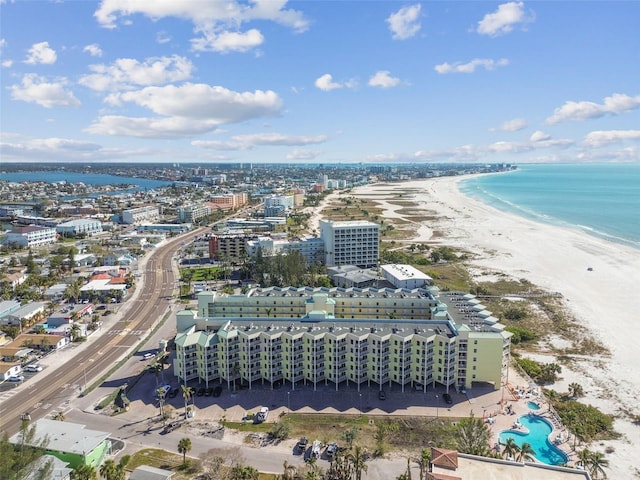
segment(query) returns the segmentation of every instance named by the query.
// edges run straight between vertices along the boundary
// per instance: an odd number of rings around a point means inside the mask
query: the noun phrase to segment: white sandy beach
[[[566,305],[580,322],[610,349],[612,356],[580,358],[573,372],[563,366],[562,380],[552,387],[563,393],[574,380],[583,386],[586,395],[581,401],[592,404],[607,413],[622,416],[624,411],[640,414],[640,351],[634,327],[639,317],[637,304],[640,281],[640,251],[593,237],[579,231],[533,222],[518,216],[502,212],[462,194],[456,186],[462,177],[443,177],[430,180],[360,187],[352,191],[353,196],[382,201],[383,217],[403,217],[397,210],[403,207],[393,205],[393,197],[404,190],[403,201],[411,199],[423,209],[435,213],[437,219],[414,227],[419,234],[408,242],[426,242],[462,248],[478,256],[472,263],[477,266],[479,275],[486,275],[485,280],[491,280],[491,272],[499,272],[517,279],[525,278],[538,286],[563,295]],[[615,421],[615,429],[625,435],[623,439],[590,445],[591,449],[603,451],[606,446],[616,450],[607,456],[611,463],[608,473],[610,478],[632,478],[638,475],[635,445],[640,444],[640,429],[626,418]],[[555,361],[551,355],[541,361]],[[433,236],[434,232],[441,232],[441,236]]]

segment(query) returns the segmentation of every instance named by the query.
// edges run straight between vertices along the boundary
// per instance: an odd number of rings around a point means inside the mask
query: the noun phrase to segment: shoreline
[[[635,368],[640,359],[633,332],[636,321],[634,317],[637,286],[640,282],[640,253],[634,248],[598,238],[578,230],[534,221],[510,212],[505,212],[463,193],[457,184],[466,177],[440,177],[392,185],[384,184],[364,186],[353,190],[352,195],[376,201],[382,200],[386,208],[393,205],[401,184],[404,201],[411,200],[416,204],[414,210],[429,210],[435,219],[411,223],[421,224],[408,243],[422,242],[449,246],[469,251],[474,258],[468,262],[477,271],[472,273],[477,281],[491,281],[493,271],[517,279],[525,279],[545,290],[562,293],[565,306],[586,329],[610,350],[610,356],[572,356],[572,367],[562,366],[561,380],[550,387],[560,392],[566,391],[568,383],[577,382],[583,386],[586,395],[580,401],[595,406],[608,414],[620,416],[613,427],[623,435],[622,439],[591,444],[590,449],[602,450],[609,446],[615,450],[605,456],[611,461],[609,471],[612,477],[629,478],[637,473],[631,459],[635,454],[631,446],[640,442],[640,431],[623,412],[638,413],[637,394],[640,389],[640,369]],[[538,360],[549,363],[557,360],[549,347],[555,339],[546,339],[539,344],[547,349]]]

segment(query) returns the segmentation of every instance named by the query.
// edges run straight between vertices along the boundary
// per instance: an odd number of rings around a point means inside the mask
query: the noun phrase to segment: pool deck
[[[573,437],[564,426],[555,412],[550,407],[544,396],[540,392],[540,387],[510,385],[509,394],[504,396],[504,401],[502,405],[497,405],[497,409],[485,412],[483,417],[493,433],[491,441],[492,446],[498,444],[500,431],[511,430],[527,433],[527,429],[521,426],[517,428],[515,424],[520,417],[532,413],[547,420],[552,426],[552,431],[549,437],[550,442],[567,455],[568,459],[567,466],[575,466],[577,459],[577,453],[573,448]],[[540,410],[532,410],[527,406],[531,400],[540,406]]]

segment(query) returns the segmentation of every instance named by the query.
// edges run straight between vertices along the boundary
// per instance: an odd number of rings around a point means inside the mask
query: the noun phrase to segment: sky
[[[0,0],[0,163],[29,162],[309,163],[419,163],[640,162],[640,7],[639,1],[432,1],[428,2],[315,0],[132,0],[74,1]]]

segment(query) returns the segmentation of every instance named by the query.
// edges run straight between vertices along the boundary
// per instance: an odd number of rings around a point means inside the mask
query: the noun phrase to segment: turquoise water
[[[460,183],[461,191],[494,207],[538,221],[580,229],[594,236],[640,248],[640,164],[614,164],[600,165],[569,164],[565,165],[519,165],[517,171],[471,178]]]
[[[540,410],[541,407],[537,404],[535,402],[529,401],[527,404],[529,409],[532,410]]]
[[[512,430],[507,430],[500,433],[499,440],[501,444],[505,444],[508,438],[513,438],[516,444],[519,446],[526,442],[530,444],[535,452],[535,458],[541,462],[550,465],[562,465],[567,463],[568,459],[567,455],[550,442],[548,438],[552,431],[552,426],[547,420],[535,415],[524,415],[519,418],[519,422],[530,432],[528,433]]]

